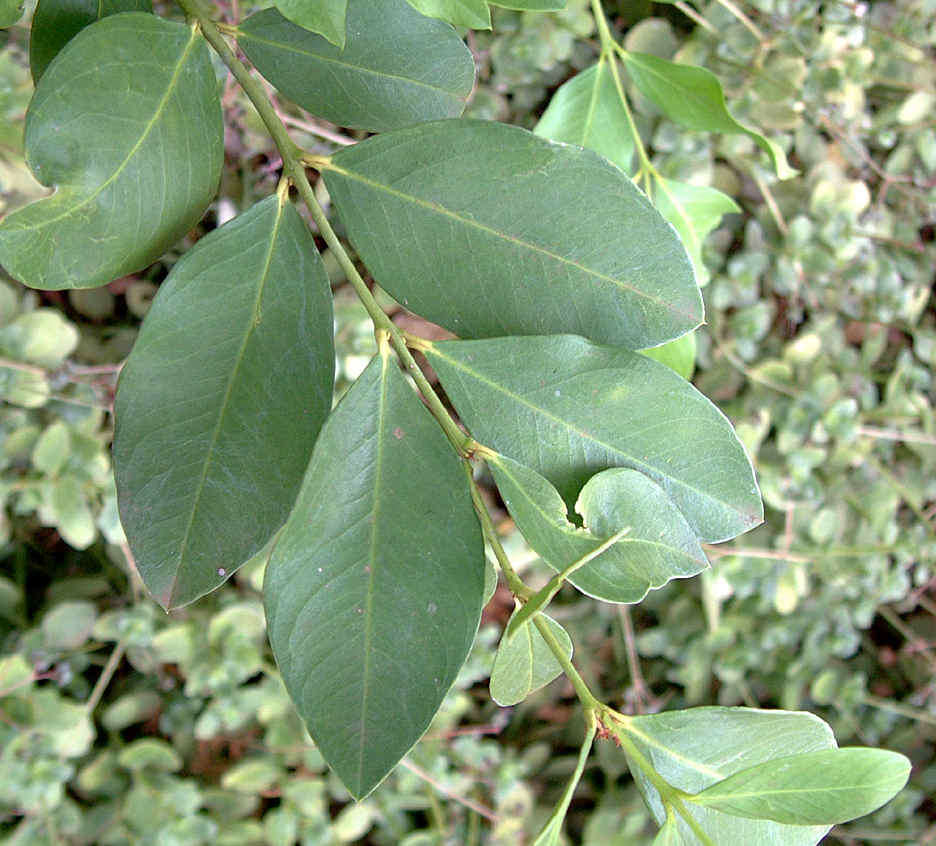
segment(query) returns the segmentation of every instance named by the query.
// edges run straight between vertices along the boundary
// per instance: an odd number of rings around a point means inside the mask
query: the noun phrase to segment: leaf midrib
[[[519,247],[545,256],[559,263],[571,266],[585,274],[589,275],[658,305],[670,313],[691,320],[697,320],[696,315],[681,310],[665,299],[651,294],[628,282],[608,275],[540,246],[461,215],[441,205],[398,190],[329,161],[323,165],[323,169],[359,182],[375,190],[449,218],[465,226],[471,227]]]
[[[706,500],[716,502],[744,518],[750,516],[732,504],[711,495],[682,480],[664,474],[651,466],[624,452],[619,448],[598,439],[573,425],[568,421],[534,404],[528,400],[458,361],[441,353],[437,344],[427,344],[427,354],[435,355],[468,374],[473,378],[510,398],[519,404],[561,425],[582,438],[626,459],[652,479],[652,473],[657,472],[670,482],[697,495]]]
[[[262,297],[269,275],[280,227],[288,200],[283,198],[278,202],[276,216],[271,229],[270,242],[259,279],[250,319],[232,368],[218,414],[218,418],[212,433],[203,464],[201,474],[180,548],[177,567],[170,587],[166,597],[166,606],[170,607],[178,582],[189,540],[217,443],[239,370],[243,361],[250,338],[259,323],[259,310]]]
[[[238,41],[251,40],[264,45],[303,56],[315,61],[336,65],[365,75],[369,75],[384,79],[389,79],[435,91],[464,103],[464,101],[459,92],[448,89],[417,79],[375,69],[332,58],[281,42],[275,41],[256,35],[249,30],[241,28],[238,32]]]
[[[75,205],[69,207],[59,215],[48,219],[42,220],[35,224],[21,227],[19,231],[24,232],[42,229],[68,217],[90,203],[118,178],[145,142],[165,110],[178,83],[182,71],[197,40],[197,30],[191,27],[189,39],[175,67],[165,92],[152,116],[137,141],[112,174],[86,197]]]

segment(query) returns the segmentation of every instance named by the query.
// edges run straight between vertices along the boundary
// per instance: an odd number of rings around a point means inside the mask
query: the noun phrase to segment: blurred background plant
[[[930,0],[865,3],[788,0],[667,4],[619,0],[604,4],[627,49],[702,65],[719,75],[738,120],[760,127],[783,146],[800,176],[778,183],[749,138],[688,132],[665,119],[633,89],[636,120],[655,166],[665,178],[722,189],[740,205],[705,242],[707,324],[698,330],[697,384],[732,418],[756,463],[767,508],[767,523],[730,546],[710,549],[713,568],[699,579],[673,583],[633,609],[601,605],[564,590],[553,611],[580,646],[576,659],[594,690],[630,713],[710,703],[810,709],[832,723],[841,744],[876,744],[906,753],[915,763],[912,781],[898,798],[869,818],[833,830],[829,843],[936,843],[936,390],[936,309],[930,296],[936,262],[936,3]],[[427,737],[373,796],[356,806],[326,769],[288,703],[265,641],[260,597],[262,560],[246,565],[224,588],[192,607],[166,615],[141,593],[117,519],[109,456],[110,404],[117,373],[161,279],[189,244],[276,186],[278,159],[250,106],[231,87],[225,90],[228,158],[220,197],[200,229],[149,271],[93,291],[29,293],[6,278],[0,285],[0,842],[14,844],[406,844],[523,844],[544,818],[572,769],[580,730],[571,693],[561,679],[511,710],[493,705],[486,686],[500,629],[513,607],[502,587],[493,596],[472,656]],[[469,114],[533,127],[557,87],[596,59],[595,25],[586,0],[570,0],[563,13],[533,14],[494,9],[494,31],[466,33],[481,72]],[[570,841],[596,846],[650,843],[653,827],[616,748],[600,743],[571,808]],[[25,20],[0,35],[0,213],[40,194],[21,157],[22,121],[30,94]],[[369,321],[326,252],[335,292],[339,390],[358,375],[375,348]],[[324,152],[356,139],[280,101],[280,110],[303,145]],[[531,581],[549,576],[500,510],[507,549]],[[408,329],[414,319],[385,297],[382,301]]]

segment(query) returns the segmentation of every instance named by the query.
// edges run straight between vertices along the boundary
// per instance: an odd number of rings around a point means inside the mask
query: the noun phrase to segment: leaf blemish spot
[[[399,427],[396,427],[393,431],[394,437],[399,440],[403,438],[405,434],[403,430]]]
[[[220,576],[225,576],[226,572],[225,568],[223,568],[219,567],[217,570],[217,574]]]

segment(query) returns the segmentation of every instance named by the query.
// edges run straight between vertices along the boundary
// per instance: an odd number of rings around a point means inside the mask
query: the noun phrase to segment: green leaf
[[[527,622],[509,636],[506,627],[495,657],[490,679],[490,691],[492,699],[498,704],[505,707],[517,704],[525,699],[532,693],[550,683],[562,673],[562,668],[543,638],[532,622]],[[542,613],[541,617],[563,647],[567,657],[571,658],[573,651],[571,639],[563,627],[547,615]]]
[[[89,638],[97,618],[97,609],[93,603],[81,600],[61,602],[44,615],[41,625],[44,646],[53,651],[69,651],[79,649]]]
[[[546,824],[533,842],[532,846],[560,846],[562,827],[567,812],[575,791],[585,767],[594,739],[597,729],[597,725],[593,716],[589,715],[585,738],[579,752],[576,767],[559,801],[552,811]]]
[[[635,147],[627,115],[617,90],[607,61],[603,57],[597,64],[581,72],[558,89],[533,131],[539,136],[592,149],[602,155],[626,173],[630,171]]]
[[[29,47],[29,62],[33,79],[36,84],[53,59],[78,32],[104,17],[127,11],[152,12],[152,0],[39,0],[32,19]]]
[[[652,346],[694,329],[702,317],[702,302],[683,245],[644,195],[623,173],[593,152],[544,140],[525,130],[494,122],[464,119],[438,122],[380,136],[337,152],[325,168],[324,179],[354,246],[380,284],[405,306],[463,337],[570,332],[633,348]]]
[[[689,841],[683,839],[679,830],[677,819],[672,813],[669,814],[650,846],[682,846]],[[669,0],[660,0],[660,2],[669,2]]]
[[[651,589],[659,588],[670,580],[696,575],[708,566],[697,537],[683,516],[658,485],[642,474],[633,470],[617,468],[598,473],[583,487],[575,506],[587,528],[578,528],[568,520],[566,506],[556,489],[538,473],[502,455],[496,455],[487,461],[503,499],[525,539],[550,567],[559,572],[588,555],[616,532],[628,526],[630,531],[598,556],[568,576],[568,580],[585,594],[610,602],[633,603],[641,601]]]
[[[480,442],[537,471],[555,485],[567,505],[574,502],[587,478],[610,467],[630,467],[651,478],[673,500],[697,535],[708,542],[726,540],[759,524],[764,514],[751,463],[727,419],[711,402],[668,368],[641,355],[617,348],[595,345],[575,336],[542,337],[427,343],[425,353],[471,434]]]
[[[77,549],[85,549],[89,547],[97,535],[96,525],[88,504],[84,483],[74,476],[63,476],[52,483],[47,503],[54,520],[54,524],[62,537],[69,545]]]
[[[47,369],[58,368],[76,348],[79,341],[79,334],[77,328],[65,318],[60,311],[49,308],[39,308],[21,315],[4,327],[0,328],[0,348],[6,356],[17,360],[31,363]]]
[[[293,24],[272,9],[254,14],[240,26],[238,43],[252,63],[285,96],[316,115],[343,126],[381,132],[439,118],[461,115],[474,83],[473,56],[449,24],[420,15],[404,0],[350,0],[348,7],[348,38],[343,50]]]
[[[406,382],[385,346],[345,395],[321,432],[295,507],[278,540],[266,572],[264,588],[269,637],[285,683],[322,754],[355,798],[366,796],[423,735],[466,658],[479,622],[484,582],[484,550],[462,467],[442,432]]]
[[[275,0],[275,5],[285,18],[305,29],[323,36],[340,50],[346,46],[346,20],[348,0]]]
[[[838,824],[866,815],[885,804],[903,788],[909,777],[911,765],[907,758],[894,752],[870,748],[846,748],[820,751],[777,758],[743,770],[712,786],[692,798],[693,803],[735,816],[757,819],[767,819],[794,825]]]
[[[55,193],[6,217],[0,225],[0,265],[26,285],[46,289],[92,287],[138,270],[154,261],[198,221],[216,192],[223,156],[223,134],[217,84],[206,46],[196,28],[131,11],[102,19],[74,37],[42,76],[26,117],[25,148],[30,167],[39,182],[56,188]]]
[[[116,399],[115,467],[121,517],[140,572],[148,588],[166,609],[189,603],[217,586],[260,549],[285,520],[294,501],[318,432],[331,407],[334,366],[332,310],[328,279],[309,231],[293,206],[273,195],[198,242],[175,266],[156,298],[120,378]]]
[[[24,4],[23,0],[0,0],[0,29],[4,29],[12,26],[18,22],[22,16],[24,9]]]
[[[32,462],[35,469],[41,473],[52,476],[56,476],[67,460],[71,451],[71,434],[68,426],[63,420],[57,420],[48,426],[37,440],[32,450]]]
[[[475,29],[491,29],[491,15],[486,0],[408,0],[409,3],[423,15],[444,20],[453,25]]]
[[[657,347],[642,350],[638,351],[646,356],[662,363],[687,380],[691,380],[695,367],[696,349],[697,345],[695,333],[691,332],[679,338]]]
[[[661,214],[676,228],[692,260],[699,285],[706,285],[710,276],[702,257],[702,246],[707,235],[719,225],[724,214],[741,212],[741,210],[732,198],[714,188],[679,182],[655,176],[654,181],[655,190],[654,202]]]
[[[830,728],[818,718],[808,713],[720,707],[702,707],[631,718],[626,731],[638,748],[662,777],[673,786],[688,793],[697,793],[733,774],[765,761],[790,755],[836,748]],[[687,808],[714,842],[721,846],[816,846],[831,826],[791,826],[765,820],[752,820],[730,816],[717,810],[686,803]],[[628,761],[634,779],[658,823],[663,824],[666,816],[658,793],[637,765]],[[672,841],[687,846],[698,846],[699,841],[682,818],[677,818],[679,838]]]
[[[568,0],[488,0],[492,5],[508,9],[534,11],[554,11],[564,9]]]
[[[768,154],[779,179],[786,179],[796,175],[797,171],[789,167],[783,152],[775,142],[737,122],[728,111],[721,85],[717,77],[706,69],[691,65],[674,63],[651,54],[627,51],[622,56],[630,77],[640,92],[650,99],[670,119],[693,130],[746,134]]]

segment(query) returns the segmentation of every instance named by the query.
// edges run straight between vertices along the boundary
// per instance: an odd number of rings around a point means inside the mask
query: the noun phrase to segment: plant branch
[[[104,667],[85,705],[87,715],[93,714],[113,676],[125,652],[126,644],[125,640],[120,640],[115,646]]]

